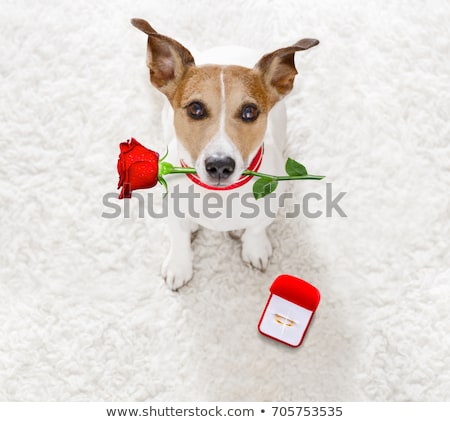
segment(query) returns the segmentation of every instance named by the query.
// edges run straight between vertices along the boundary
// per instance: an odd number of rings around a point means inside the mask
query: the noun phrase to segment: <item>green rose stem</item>
[[[308,174],[306,168],[301,164],[290,158],[288,158],[285,168],[287,175],[283,176],[277,176],[256,172],[250,170],[246,170],[241,174],[248,176],[254,176],[260,178],[253,184],[253,192],[255,199],[261,198],[275,191],[279,181],[300,180],[321,180],[326,176],[312,175]],[[159,182],[167,189],[167,184],[163,177],[164,175],[173,174],[195,174],[196,172],[195,168],[187,167],[175,167],[170,163],[162,161],[166,157],[164,156],[159,162]]]
[[[320,180],[324,178],[326,176],[314,175],[300,175],[288,176],[290,175],[284,176],[275,176],[262,173],[256,172],[250,170],[246,170],[241,174],[246,175],[250,175],[262,178],[261,177],[274,179],[278,181],[299,180]]]
[[[241,175],[249,175],[259,177],[265,177],[278,180],[278,181],[297,180],[322,180],[325,176],[316,175],[294,176],[275,176],[249,170],[245,170]],[[165,162],[161,164],[169,164],[170,168],[170,172],[166,170],[168,169],[164,169],[160,174],[197,174],[195,168],[187,167],[176,167],[171,165],[170,163]]]

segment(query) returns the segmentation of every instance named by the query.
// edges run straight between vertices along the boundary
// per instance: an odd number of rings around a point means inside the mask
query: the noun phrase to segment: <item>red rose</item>
[[[117,166],[119,178],[118,188],[122,187],[119,197],[119,199],[127,198],[131,198],[131,194],[132,190],[150,188],[156,185],[158,181],[158,166],[159,154],[146,148],[133,138],[120,144],[120,153]]]

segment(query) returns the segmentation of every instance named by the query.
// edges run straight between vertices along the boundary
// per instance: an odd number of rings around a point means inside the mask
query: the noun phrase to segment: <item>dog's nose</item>
[[[233,158],[226,156],[210,156],[205,161],[205,167],[207,172],[212,178],[220,180],[227,179],[233,172],[235,168],[235,161]]]

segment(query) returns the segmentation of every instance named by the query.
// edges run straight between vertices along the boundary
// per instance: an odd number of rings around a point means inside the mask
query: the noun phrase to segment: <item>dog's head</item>
[[[294,52],[308,49],[318,44],[316,39],[303,39],[291,46],[277,50],[262,57],[252,69],[239,66],[204,65],[196,66],[193,56],[186,48],[176,41],[155,31],[146,20],[132,18],[132,24],[148,35],[147,64],[150,70],[150,82],[167,97],[174,109],[174,124],[177,138],[190,157],[186,157],[186,161],[195,167],[200,178],[207,184],[224,186],[234,183],[246,168],[261,145],[266,130],[268,113],[274,104],[290,92],[297,72],[294,61]]]

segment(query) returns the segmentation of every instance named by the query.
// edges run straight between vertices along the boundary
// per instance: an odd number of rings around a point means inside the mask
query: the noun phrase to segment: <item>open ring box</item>
[[[319,290],[309,283],[303,280],[290,275],[280,275],[274,281],[270,288],[270,295],[258,325],[258,329],[261,334],[288,345],[292,347],[299,347],[303,340],[320,301],[320,294]]]

